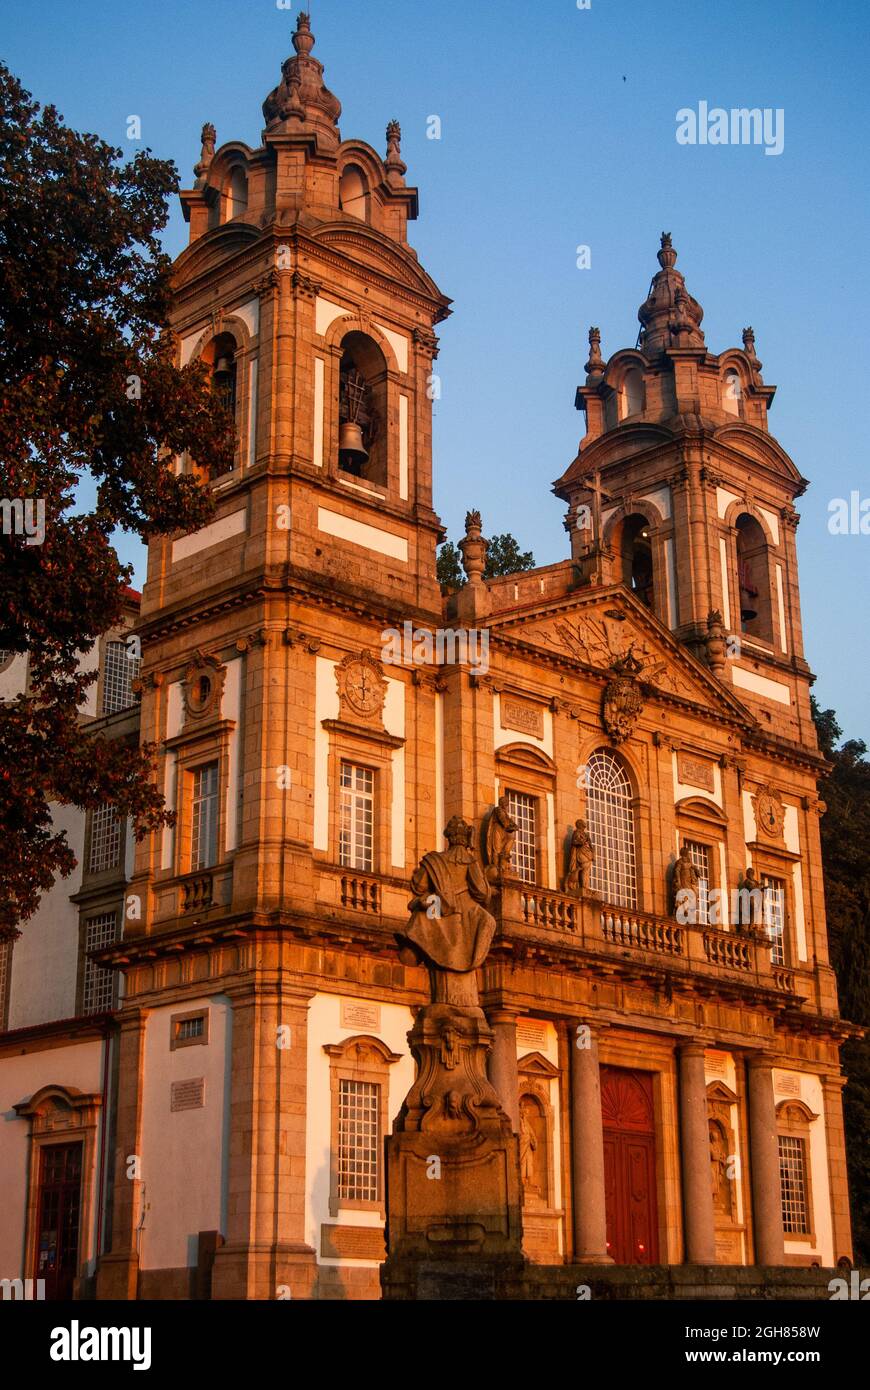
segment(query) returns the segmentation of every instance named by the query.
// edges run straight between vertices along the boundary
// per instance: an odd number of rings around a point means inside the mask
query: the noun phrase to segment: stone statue
[[[537,1148],[537,1139],[528,1112],[527,1106],[522,1104],[520,1114],[520,1142],[519,1146],[520,1156],[521,1179],[524,1187],[535,1186],[535,1152]]]
[[[568,868],[563,884],[563,892],[580,895],[588,888],[588,876],[595,859],[595,850],[587,829],[585,819],[579,818],[575,822],[570,844],[568,858]]]
[[[717,1122],[711,1121],[708,1126],[714,1209],[727,1216],[731,1217],[731,1194],[728,1171],[728,1157],[722,1128]]]
[[[672,893],[672,909],[674,913],[681,904],[693,911],[691,921],[697,921],[697,900],[700,875],[691,859],[689,847],[684,844],[673,867],[671,883]],[[681,896],[681,894],[693,896]]]
[[[492,882],[499,882],[510,873],[510,862],[518,828],[510,813],[508,796],[503,794],[490,815],[486,833],[486,855],[488,867],[488,876]]]
[[[472,846],[473,830],[462,818],[453,816],[444,832],[449,847],[444,851],[435,851],[425,854],[410,880],[414,898],[409,904],[411,915],[408,926],[401,939],[404,943],[400,956],[404,963],[426,961],[430,971],[432,1003],[471,1007],[479,1006],[475,970],[485,961],[497,924],[487,908],[491,892],[477,854]]]
[[[754,867],[750,865],[745,869],[738,896],[737,932],[743,935],[751,937],[761,944],[773,948],[774,940],[767,928],[765,891],[758,879]]]

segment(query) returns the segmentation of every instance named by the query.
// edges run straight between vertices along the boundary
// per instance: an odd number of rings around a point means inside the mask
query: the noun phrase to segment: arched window
[[[618,550],[620,561],[620,579],[649,609],[654,607],[654,583],[652,545],[649,524],[645,517],[635,514],[625,518],[621,525],[618,541]]]
[[[741,379],[739,373],[735,369],[730,369],[724,375],[723,382],[722,403],[725,411],[736,416],[742,415],[742,408],[743,392]]]
[[[590,876],[590,890],[609,904],[632,908],[637,907],[637,875],[632,788],[624,766],[610,750],[600,749],[591,754],[587,764],[586,817],[588,832],[596,853]]]
[[[636,367],[629,367],[624,374],[619,394],[619,411],[620,419],[642,413],[644,408],[644,384],[642,371]]]
[[[340,470],[380,486],[387,486],[386,433],[385,429],[387,372],[386,361],[378,345],[364,334],[352,331],[343,340],[339,376],[339,393],[338,410],[339,422],[338,465]]]
[[[245,170],[240,166],[235,166],[232,171],[227,185],[225,197],[225,220],[230,220],[240,215],[246,210],[248,201],[248,184]]]
[[[342,173],[339,184],[339,202],[341,210],[346,213],[365,221],[367,214],[368,188],[366,179],[361,169],[354,165],[349,165]]]
[[[742,514],[736,520],[736,544],[741,632],[773,643],[773,618],[766,536],[760,524],[750,514]]]

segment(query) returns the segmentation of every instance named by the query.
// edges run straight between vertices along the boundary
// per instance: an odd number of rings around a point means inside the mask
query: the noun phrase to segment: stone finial
[[[672,234],[668,232],[661,232],[660,249],[656,256],[662,269],[670,269],[676,264],[677,258],[677,253],[673,247],[672,240]]]
[[[387,149],[385,162],[385,166],[388,172],[388,176],[393,176],[393,182],[396,176],[401,180],[408,169],[401,157],[401,126],[397,120],[391,120],[388,124],[386,130]]]
[[[762,365],[756,354],[755,338],[754,329],[750,326],[743,329],[742,337],[744,349],[753,371],[760,372]]]
[[[456,596],[456,611],[460,620],[469,624],[488,615],[491,610],[491,596],[484,579],[487,552],[489,543],[482,535],[482,523],[480,511],[474,510],[467,513],[465,523],[465,534],[458,544],[463,566],[468,582],[461,588]]]
[[[726,669],[727,648],[726,633],[721,610],[712,610],[708,613],[707,622],[707,634],[706,643],[708,663],[715,674],[721,676]]]
[[[599,327],[590,327],[588,336],[589,348],[589,356],[584,369],[588,377],[599,376],[603,373],[605,366],[600,350],[601,336]]]
[[[201,133],[201,152],[199,161],[194,167],[194,173],[198,179],[202,179],[207,172],[214,157],[216,141],[216,129],[213,123],[208,122],[203,125]]]
[[[282,66],[282,80],[263,102],[263,112],[269,132],[280,127],[289,121],[300,122],[306,127],[316,128],[321,138],[325,138],[329,147],[336,147],[340,139],[337,123],[341,113],[341,104],[325,85],[323,78],[323,65],[311,55],[316,40],[311,32],[309,14],[303,11],[298,15],[297,28],[292,37],[294,55],[286,59]]]
[[[649,360],[655,359],[671,348],[703,348],[705,344],[704,335],[700,327],[703,317],[703,307],[686,291],[684,276],[675,269],[677,257],[670,232],[663,232],[657,258],[661,268],[653,278],[647,298],[638,311],[638,317],[642,326],[639,342],[640,349]]]
[[[301,10],[297,18],[297,28],[292,37],[293,46],[297,54],[308,56],[315,45],[315,39],[311,32],[310,23],[310,14]]]

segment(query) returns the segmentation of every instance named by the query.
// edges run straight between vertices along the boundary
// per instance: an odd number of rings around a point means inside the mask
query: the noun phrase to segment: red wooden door
[[[617,1264],[655,1264],[658,1259],[655,1142],[652,1076],[648,1073],[602,1066],[601,1074],[602,1114],[604,1130],[605,1188],[608,1252]]]
[[[45,1299],[72,1300],[73,1282],[78,1270],[80,1227],[82,1144],[78,1142],[43,1147],[41,1151],[40,1181],[37,1211],[38,1222],[36,1236],[36,1277],[45,1281]]]

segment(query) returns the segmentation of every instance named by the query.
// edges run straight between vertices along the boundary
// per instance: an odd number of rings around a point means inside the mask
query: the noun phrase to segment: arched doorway
[[[601,1088],[604,1143],[607,1249],[616,1264],[650,1264],[658,1263],[658,1235],[655,1138],[652,1078],[650,1073],[605,1066],[601,1068]]]

